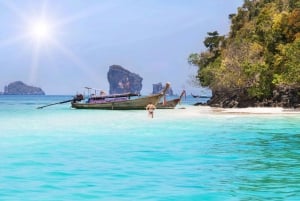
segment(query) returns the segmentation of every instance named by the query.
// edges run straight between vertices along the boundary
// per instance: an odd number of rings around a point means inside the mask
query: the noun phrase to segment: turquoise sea
[[[112,111],[71,109],[69,104],[58,105],[38,110],[36,107],[73,98],[69,96],[1,96],[0,102],[0,200],[53,201],[116,200],[126,201],[141,200],[169,201],[228,200],[232,201],[245,200],[300,200],[300,113],[268,113],[222,112],[205,107],[191,105],[194,101],[190,96],[175,110],[156,110],[153,119],[148,117],[146,111]]]

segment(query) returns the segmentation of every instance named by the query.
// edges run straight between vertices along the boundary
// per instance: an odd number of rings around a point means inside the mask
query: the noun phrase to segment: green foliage
[[[216,31],[212,32],[208,32],[208,37],[205,38],[204,43],[205,47],[211,52],[213,52],[217,54],[219,49],[222,44],[223,39],[224,41],[224,36],[219,36],[218,32]]]
[[[217,31],[209,32],[204,41],[204,45],[208,49],[204,52],[191,54],[188,60],[189,63],[198,67],[198,73],[197,78],[200,85],[209,87],[213,90],[228,89],[246,89],[251,97],[264,98],[269,96],[277,85],[287,85],[300,86],[300,5],[299,0],[245,0],[243,6],[239,8],[237,14],[230,14],[229,18],[231,21],[231,29],[228,37],[220,36]]]
[[[277,71],[278,71],[273,82],[274,84],[279,85],[299,85],[300,81],[300,38],[298,38],[292,43],[287,43],[289,44],[279,46],[278,48],[280,52],[276,57],[276,61]]]

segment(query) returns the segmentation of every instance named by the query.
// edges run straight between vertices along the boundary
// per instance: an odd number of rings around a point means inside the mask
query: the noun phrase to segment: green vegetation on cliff
[[[231,28],[230,33],[226,36],[220,36],[217,31],[209,32],[203,43],[207,49],[199,54],[195,53],[189,56],[188,63],[198,66],[198,74],[196,78],[202,86],[210,87],[213,91],[242,89],[246,89],[249,97],[261,99],[270,97],[274,88],[285,86],[300,87],[300,0],[245,0],[243,6],[238,8],[237,14],[232,14],[228,16],[231,21]]]

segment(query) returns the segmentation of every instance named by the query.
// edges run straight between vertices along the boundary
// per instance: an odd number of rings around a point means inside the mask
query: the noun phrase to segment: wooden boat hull
[[[174,109],[180,101],[182,99],[178,98],[177,99],[173,99],[173,100],[166,101],[166,103],[164,104],[161,102],[156,105],[156,108],[159,109]]]
[[[179,98],[174,99],[167,101],[164,102],[166,103],[161,102],[157,104],[156,108],[161,109],[174,109],[181,100],[182,98],[186,93],[186,92],[187,91],[183,90]]]
[[[71,103],[73,108],[80,109],[97,109],[116,110],[145,110],[146,106],[150,103],[152,103],[155,105],[157,104],[164,94],[156,94],[149,96],[141,97],[134,99],[125,100],[119,101],[100,103],[89,103],[77,102],[73,102]]]

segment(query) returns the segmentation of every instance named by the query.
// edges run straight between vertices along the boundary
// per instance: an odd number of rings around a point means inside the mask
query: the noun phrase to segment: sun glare
[[[50,24],[46,21],[37,21],[33,23],[32,23],[30,27],[30,32],[33,39],[41,41],[42,40],[46,40],[50,38],[52,34],[52,32]]]

